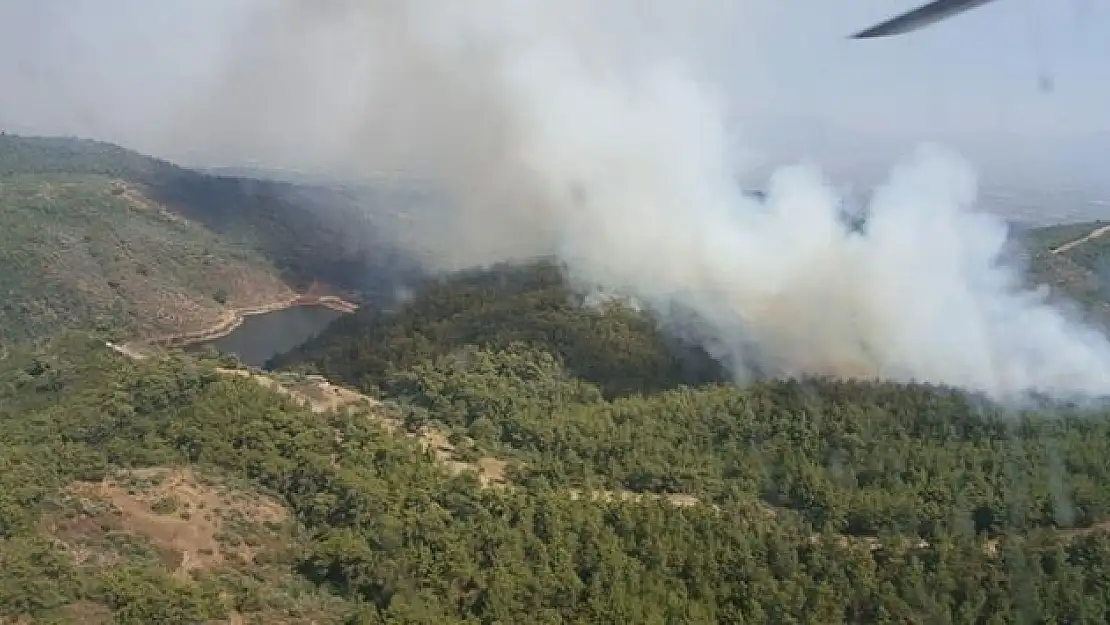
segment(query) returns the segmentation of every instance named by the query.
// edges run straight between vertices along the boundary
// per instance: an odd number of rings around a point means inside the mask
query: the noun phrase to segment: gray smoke
[[[430,180],[450,192],[451,206],[410,218],[399,235],[433,268],[448,269],[553,254],[566,263],[573,279],[591,289],[630,296],[675,326],[697,319],[696,335],[743,380],[748,362],[780,375],[871,376],[952,384],[1008,400],[1034,391],[1055,396],[1094,396],[1110,392],[1110,345],[1100,333],[1075,323],[1047,303],[1043,294],[1021,288],[1016,270],[1002,262],[1007,230],[999,220],[975,211],[976,180],[967,163],[938,147],[925,146],[898,165],[874,195],[864,233],[844,227],[839,196],[816,168],[783,168],[770,178],[764,203],[743,194],[735,182],[747,164],[703,54],[719,20],[744,18],[733,2],[476,0],[465,4],[426,0],[272,1],[260,5],[219,76],[180,112],[177,131],[224,153],[255,154],[273,149],[337,171],[356,163],[360,174],[387,172]]]

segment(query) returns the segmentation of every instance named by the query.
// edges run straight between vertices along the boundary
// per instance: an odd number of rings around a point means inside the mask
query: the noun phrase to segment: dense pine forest
[[[45,619],[191,623],[231,617],[266,622],[511,623],[873,623],[1105,622],[1110,610],[1105,567],[1110,541],[1099,527],[1109,516],[1110,421],[1105,413],[1014,414],[946,389],[862,382],[768,381],[740,388],[690,375],[701,363],[694,352],[680,353],[633,310],[551,306],[551,318],[508,314],[562,288],[545,266],[439,282],[395,314],[369,318],[369,335],[388,342],[432,343],[424,351],[395,348],[360,368],[358,358],[345,358],[346,373],[389,399],[381,405],[345,412],[316,414],[246,378],[222,374],[214,361],[183,356],[131,362],[92,338],[72,334],[37,352],[7,351],[0,380],[2,426],[0,611]],[[384,414],[411,430],[442,426],[464,451],[508,459],[508,485],[485,489],[467,472],[452,476],[413,443],[383,427]],[[207,559],[164,539],[157,527],[203,519],[217,527]],[[629,385],[627,372],[586,349],[591,339],[618,333],[630,348],[609,356],[644,374],[644,384]],[[208,488],[231,494],[208,508],[181,507],[182,494]],[[480,333],[491,300],[505,306],[498,331]],[[664,498],[595,496],[613,492],[684,494],[689,506]],[[158,490],[159,478],[193,475],[189,488]],[[462,303],[475,288],[491,290]],[[447,336],[474,330],[454,344]]]

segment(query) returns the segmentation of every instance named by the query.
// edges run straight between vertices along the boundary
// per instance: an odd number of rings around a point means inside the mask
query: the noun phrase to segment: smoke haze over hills
[[[1110,384],[1110,343],[1018,287],[1016,271],[1001,264],[1005,225],[972,209],[977,191],[973,174],[962,160],[940,149],[922,149],[899,166],[873,197],[866,234],[849,231],[839,219],[840,200],[818,171],[804,166],[780,170],[771,177],[765,206],[742,194],[734,179],[754,162],[736,141],[715,76],[688,47],[689,35],[720,21],[724,4],[704,3],[692,14],[654,2],[633,28],[613,18],[618,3],[486,3],[446,9],[441,3],[383,1],[334,3],[323,13],[293,2],[272,5],[254,19],[213,94],[203,94],[193,113],[208,121],[217,139],[239,143],[267,140],[291,118],[332,139],[330,155],[372,169],[411,171],[430,176],[448,189],[453,202],[431,218],[410,220],[400,236],[413,243],[429,267],[452,269],[554,253],[584,286],[634,296],[666,321],[697,319],[697,337],[744,379],[750,366],[776,374],[864,375],[951,383],[1006,398],[1034,390],[1058,395],[1106,393]],[[299,118],[304,93],[325,93],[318,116]],[[322,62],[345,52],[351,55],[342,69]]]
[[[431,180],[448,191],[450,203],[405,222],[395,233],[433,269],[452,269],[545,255],[557,255],[582,286],[634,296],[666,322],[694,324],[696,337],[744,379],[755,369],[775,374],[875,376],[949,383],[1008,399],[1034,391],[1060,396],[1107,394],[1110,389],[1110,342],[1018,286],[1017,271],[1002,259],[1006,230],[1000,221],[974,210],[977,183],[967,162],[941,148],[901,149],[902,162],[877,190],[864,235],[847,229],[840,218],[841,199],[819,170],[807,165],[776,169],[768,178],[765,204],[744,195],[735,180],[768,164],[766,150],[755,149],[733,103],[745,100],[715,61],[730,38],[741,37],[731,53],[757,54],[763,42],[754,26],[756,5],[715,0],[686,8],[664,1],[552,2],[495,0],[458,6],[424,0],[333,1],[325,3],[271,2],[249,6],[221,44],[211,46],[214,69],[172,105],[171,121],[158,127],[164,138],[180,138],[198,150],[242,160],[256,154],[354,176],[397,170]]]

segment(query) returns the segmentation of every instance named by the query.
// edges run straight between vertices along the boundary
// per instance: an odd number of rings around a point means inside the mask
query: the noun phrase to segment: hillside
[[[279,270],[283,280],[298,290],[316,283],[326,283],[341,291],[370,297],[392,297],[397,282],[416,276],[414,265],[385,237],[383,224],[417,200],[411,191],[385,186],[357,191],[201,173],[107,143],[84,139],[53,137],[28,137],[0,134],[0,178],[19,174],[86,175],[102,176],[126,182],[137,193],[171,213],[210,230],[230,245],[245,248],[262,257]]]
[[[406,366],[440,357],[467,344],[501,349],[514,340],[532,343],[559,356],[573,372],[590,381],[609,380],[603,387],[606,397],[665,389],[662,380],[680,380],[687,384],[721,379],[721,372],[703,353],[677,344],[645,318],[615,307],[606,315],[582,314],[582,298],[573,292],[556,266],[542,262],[529,267],[499,267],[428,282],[395,315],[368,308],[339,321],[305,345],[271,360],[270,366],[314,371],[372,392],[380,388],[388,392],[394,362]],[[1110,329],[1110,289],[1106,271],[1110,262],[1110,227],[1100,222],[1061,225],[1014,232],[1012,242],[1025,267],[1029,284],[1049,286],[1052,298]]]
[[[411,280],[409,261],[389,250],[361,247],[380,234],[370,222],[347,250],[326,237],[354,228],[367,206],[341,191],[202,175],[95,142],[0,137],[0,206],[6,240],[0,251],[5,307],[0,327],[14,337],[56,337],[22,346],[0,334],[0,623],[400,623],[415,625],[522,623],[1100,623],[1110,621],[1110,488],[1110,410],[1059,406],[1006,410],[951,389],[925,385],[819,380],[767,380],[737,388],[705,353],[670,337],[645,315],[615,302],[586,305],[551,262],[496,267],[429,280],[392,313],[366,305],[260,372],[202,353],[145,355],[66,326],[150,333],[148,318],[176,324],[334,274],[339,288],[382,294],[396,276]],[[1033,274],[1063,293],[1090,293],[1084,303],[1096,313],[1105,298],[1095,278],[1110,247],[1094,223],[1023,232]]]
[[[371,187],[332,187],[196,172],[104,142],[62,137],[25,137],[0,133],[0,180],[8,181],[2,194],[3,205],[18,208],[24,197],[37,197],[30,189],[40,184],[71,188],[60,200],[73,203],[72,211],[104,189],[125,190],[118,198],[147,217],[144,237],[164,240],[178,236],[176,231],[157,232],[161,225],[188,226],[186,248],[203,239],[200,251],[220,248],[220,259],[210,258],[206,266],[231,264],[240,279],[217,275],[203,283],[175,287],[189,297],[172,297],[185,309],[182,322],[168,318],[148,325],[152,328],[168,328],[180,323],[193,330],[192,319],[212,319],[211,295],[227,293],[232,300],[261,304],[255,294],[272,294],[273,273],[290,288],[298,291],[321,284],[355,299],[373,302],[391,302],[399,287],[410,285],[422,277],[415,263],[389,237],[391,221],[421,208],[422,195],[414,189],[380,181]],[[1032,250],[1031,269],[1036,281],[1053,285],[1058,292],[1094,310],[1101,320],[1110,320],[1110,311],[1100,306],[1107,298],[1098,277],[1110,239],[1094,239],[1055,255],[1048,252],[1057,244],[1080,237],[1101,224],[1071,224],[1031,230],[1022,237]],[[136,313],[120,313],[120,301],[109,296],[103,285],[122,281],[112,276],[97,276],[97,271],[111,273],[109,268],[94,269],[86,259],[80,271],[94,271],[93,305],[82,302],[90,295],[57,297],[57,312],[34,303],[40,292],[21,302],[18,291],[7,290],[9,316],[12,310],[45,311],[45,331],[86,319],[79,327],[114,326],[132,316],[147,320],[151,304],[133,302],[131,292],[122,299]],[[197,273],[185,250],[177,250],[183,274]],[[11,250],[37,248],[37,242],[12,240]],[[22,273],[35,260],[27,251],[19,252]],[[5,220],[22,218],[22,210],[5,210]],[[141,235],[117,227],[118,239]],[[132,320],[124,326],[128,331],[148,330]],[[242,278],[252,271],[262,271],[267,277]],[[148,294],[148,299],[166,302],[165,295]],[[143,255],[147,242],[128,253]],[[40,236],[23,227],[19,236]],[[253,293],[242,290],[248,283],[257,285]],[[157,281],[174,283],[178,275]],[[32,215],[47,215],[37,208]]]
[[[516,343],[504,349],[467,348],[396,373],[397,401],[330,412],[301,407],[290,393],[187,357],[134,361],[78,334],[35,352],[12,350],[0,359],[0,617],[32,616],[43,622],[194,623],[629,623],[1101,622],[1109,611],[1103,563],[1110,556],[1108,468],[1110,413],[1020,417],[994,411],[945,389],[862,383],[766,382],[743,389],[714,384],[607,402],[597,386],[574,377],[551,356]],[[510,460],[506,488],[486,488],[466,472],[454,472],[393,428],[419,431],[430,422],[455,429],[450,438],[474,457],[490,451]],[[682,501],[605,494],[623,493],[688,493]]]
[[[192,332],[224,322],[233,309],[258,307],[288,300],[297,291],[322,288],[369,301],[393,298],[396,285],[416,275],[411,263],[382,239],[373,220],[388,214],[389,193],[354,192],[197,173],[108,144],[81,139],[26,137],[0,134],[0,226],[3,230],[0,252],[0,341],[40,340],[63,328],[97,329],[128,336]]]
[[[600,385],[606,396],[658,391],[678,382],[691,384],[721,379],[721,370],[704,353],[671,340],[646,317],[615,305],[592,313],[567,284],[559,267],[545,262],[527,266],[504,266],[456,275],[445,280],[429,282],[395,314],[367,308],[334,323],[320,335],[294,351],[274,358],[269,366],[280,368],[306,363],[310,370],[372,392],[380,387],[389,392],[389,374],[418,363],[428,362],[468,345],[502,349],[515,342],[531,344],[557,355],[575,375]]]
[[[226,308],[256,305],[286,299],[293,294],[275,267],[256,251],[229,243],[206,228],[166,211],[133,188],[102,175],[16,174],[0,178],[0,343],[40,339],[67,328],[99,329],[127,336],[156,334],[201,328],[216,322]]]
[[[1030,275],[1033,282],[1048,285],[1055,295],[1079,304],[1082,310],[1098,323],[1110,328],[1110,237],[1106,236],[1110,230],[1110,223],[1099,221],[1057,225],[1033,229],[1023,233],[1020,239],[1028,251]]]

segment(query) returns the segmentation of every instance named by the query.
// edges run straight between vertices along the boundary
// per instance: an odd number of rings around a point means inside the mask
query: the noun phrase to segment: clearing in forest
[[[232,562],[251,563],[268,539],[277,539],[277,530],[289,517],[287,510],[276,500],[238,490],[199,475],[191,469],[152,468],[122,472],[99,482],[80,482],[71,486],[68,493],[77,501],[77,513],[50,522],[50,532],[65,544],[79,561],[112,559],[95,546],[97,542],[112,544],[111,534],[124,534],[143,538],[167,555],[167,563],[178,575],[187,576],[191,570],[211,568]]]

